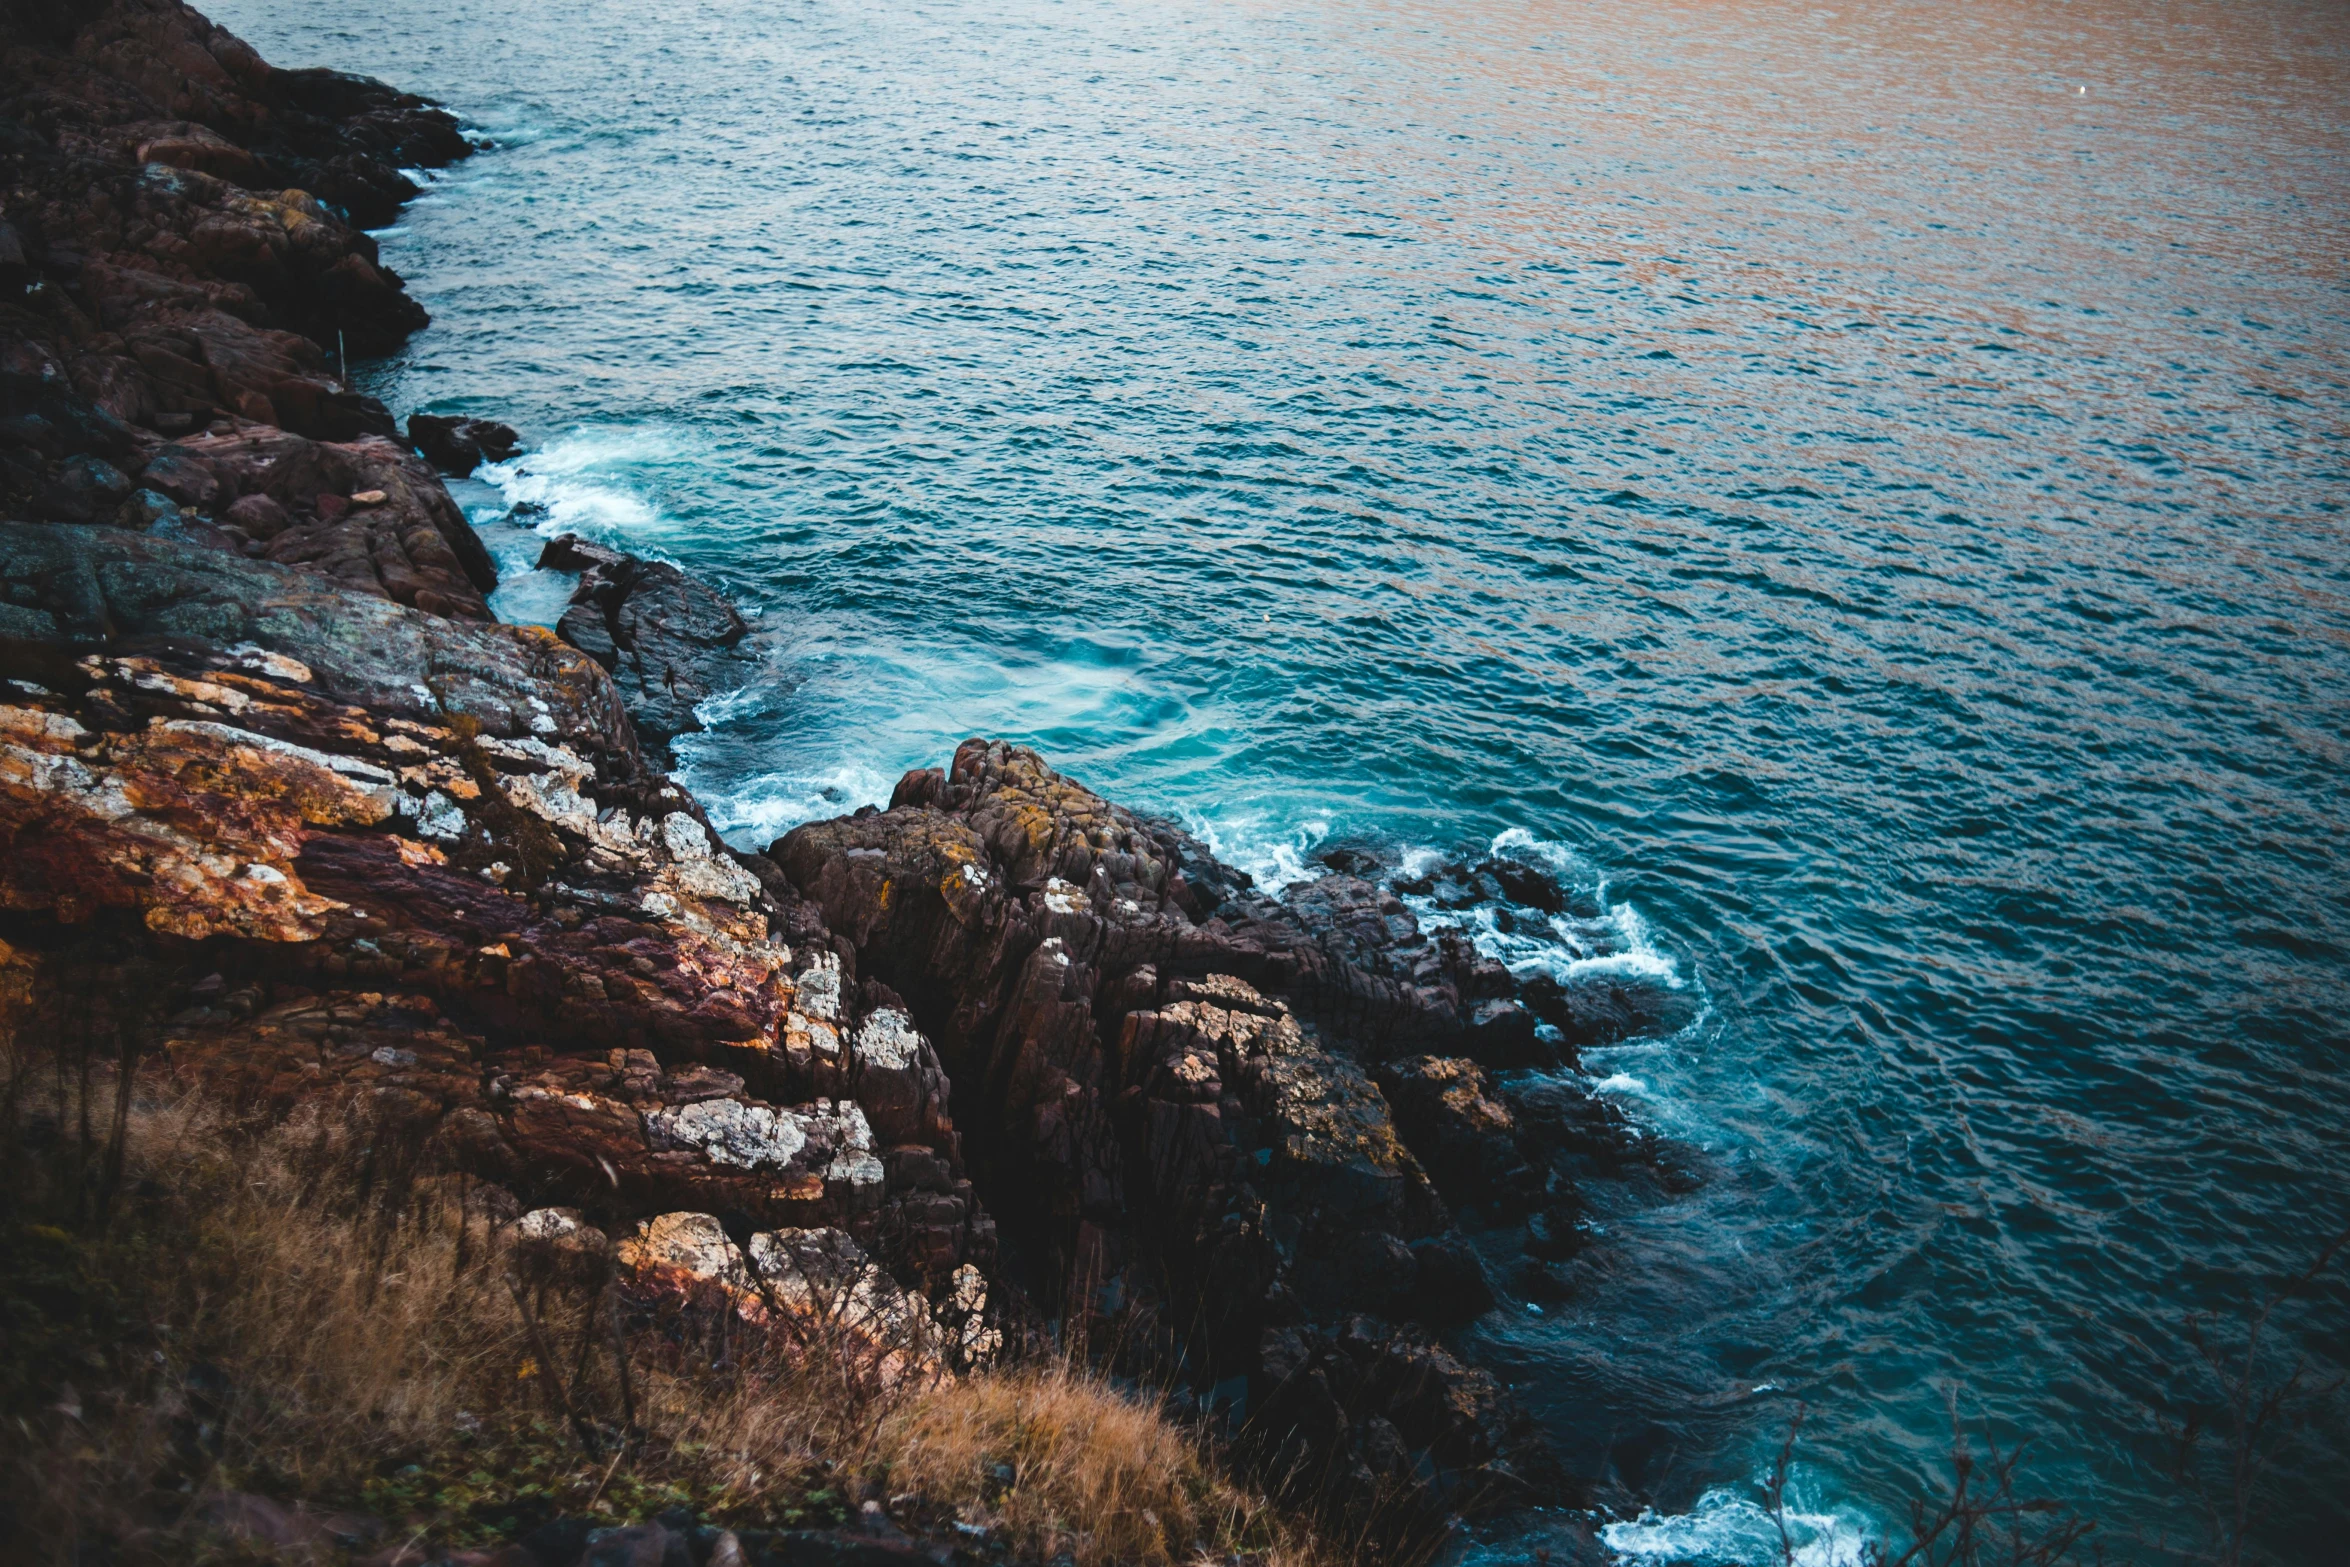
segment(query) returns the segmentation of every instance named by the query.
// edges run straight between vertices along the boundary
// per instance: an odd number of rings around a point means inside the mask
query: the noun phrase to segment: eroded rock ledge
[[[167,1068],[258,1102],[342,1095],[512,1195],[516,1211],[560,1208],[628,1237],[636,1266],[733,1286],[796,1246],[853,1278],[874,1258],[871,1316],[951,1321],[954,1343],[996,1342],[983,1308],[1000,1253],[982,1182],[1020,1223],[1021,1281],[1081,1339],[1122,1343],[1133,1368],[1246,1395],[1247,1428],[1276,1473],[1317,1491],[1418,1489],[1461,1505],[1515,1491],[1529,1443],[1490,1377],[1461,1364],[1422,1327],[1472,1316],[1489,1302],[1477,1264],[1349,1039],[1295,997],[1410,1009],[1370,1035],[1419,1041],[1445,1017],[1445,987],[1380,987],[1337,962],[1183,839],[1062,780],[1030,752],[973,741],[950,774],[913,774],[894,810],[800,829],[769,859],[726,849],[690,798],[643,761],[609,675],[546,631],[452,620],[349,591],[313,573],[114,529],[6,522],[0,529],[7,683],[0,711],[0,897],[10,961],[33,996],[151,998]],[[744,1256],[684,1240],[725,1229],[750,1236]]]

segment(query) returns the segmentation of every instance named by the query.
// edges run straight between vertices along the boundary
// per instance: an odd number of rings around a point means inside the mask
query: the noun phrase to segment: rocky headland
[[[406,173],[473,152],[449,114],[376,81],[276,68],[175,0],[17,6],[0,24],[0,875],[0,992],[21,1051],[69,1012],[112,1020],[126,1068],[266,1108],[348,1104],[471,1182],[469,1204],[523,1241],[600,1257],[638,1297],[694,1296],[763,1331],[830,1302],[893,1364],[946,1378],[1023,1355],[1071,1351],[1172,1397],[1274,1494],[1433,1536],[1447,1518],[1586,1499],[1503,1388],[1447,1337],[1575,1254],[1588,1182],[1683,1180],[1608,1109],[1546,1072],[1583,1041],[1646,1027],[1639,998],[1528,984],[1454,931],[1425,929],[1367,859],[1273,897],[1171,825],[1107,802],[1024,748],[975,738],[871,808],[738,852],[661,768],[698,702],[755,675],[735,608],[687,573],[566,536],[541,563],[580,580],[556,631],[496,621],[494,566],[439,476],[514,454],[512,429],[391,411],[346,387],[345,358],[388,351],[427,319],[367,235],[416,190]],[[1449,866],[1443,891],[1544,914],[1565,895],[1521,865]]]

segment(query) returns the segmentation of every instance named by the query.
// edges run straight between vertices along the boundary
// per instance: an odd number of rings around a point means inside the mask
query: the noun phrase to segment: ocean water
[[[524,571],[539,534],[571,528],[705,572],[756,612],[764,678],[712,704],[684,771],[740,844],[869,801],[973,732],[1019,738],[1116,798],[1186,819],[1231,859],[1279,882],[1340,841],[1406,856],[1500,851],[1552,865],[1590,918],[1481,936],[1514,962],[1673,992],[1672,1031],[1593,1054],[1584,1070],[1653,1133],[1703,1150],[1698,1192],[1613,1205],[1561,1298],[1510,1300],[1475,1335],[1580,1466],[1653,1505],[1607,1538],[1638,1562],[1776,1560],[1757,1485],[1800,1405],[1791,1501],[1806,1561],[1845,1561],[1945,1474],[1953,1407],[1974,1444],[2028,1439],[2024,1483],[2094,1513],[2119,1560],[2198,1527],[2172,1472],[2167,1417],[2206,1395],[2190,1332],[2235,1345],[2245,1315],[2350,1218],[2350,543],[2350,10],[2328,0],[1398,3],[679,0],[666,6],[220,0],[212,12],[281,63],[355,68],[443,98],[495,148],[441,177],[382,242],[437,322],[363,380],[396,408],[497,415],[526,432],[529,455],[461,489],[513,572],[501,610],[551,620],[564,584]],[[2257,1537],[2281,1561],[2335,1560],[2350,1517],[2350,1415],[2336,1402],[2282,1448]],[[2262,1373],[2350,1368],[2350,1293],[2338,1268],[2276,1312]]]

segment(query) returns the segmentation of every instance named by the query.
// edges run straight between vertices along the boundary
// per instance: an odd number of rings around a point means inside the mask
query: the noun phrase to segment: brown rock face
[[[1539,1183],[1519,1148],[1516,1116],[1495,1094],[1490,1075],[1473,1061],[1458,1058],[1416,1057],[1383,1065],[1375,1075],[1393,1108],[1400,1128],[1426,1161],[1442,1189],[1459,1202],[1493,1202],[1520,1207],[1537,1191]]]
[[[110,530],[0,523],[0,626],[11,683],[0,706],[0,905],[14,946],[71,961],[93,940],[126,941],[174,977],[163,1049],[174,1068],[280,1104],[324,1093],[363,1099],[523,1194],[621,1216],[682,1209],[746,1214],[775,1226],[840,1228],[912,1282],[944,1288],[955,1267],[992,1260],[992,1228],[963,1176],[939,1060],[893,996],[861,986],[810,910],[777,904],[758,872],[718,844],[694,803],[642,762],[608,676],[539,629],[465,624],[340,590],[318,575]]]
[[[177,464],[212,478],[216,505],[226,495],[219,522],[246,556],[312,568],[355,590],[452,618],[492,620],[484,595],[497,586],[497,573],[482,543],[425,461],[389,441],[373,436],[346,443],[316,442],[280,431],[249,429],[190,438],[164,450],[179,454]],[[250,497],[266,497],[276,508],[270,514],[239,513],[237,507]]]
[[[136,474],[164,438],[269,426],[324,443],[397,435],[383,406],[342,388],[345,355],[386,352],[427,319],[364,233],[416,192],[399,168],[447,163],[471,151],[446,113],[380,84],[328,72],[276,72],[242,43],[174,0],[115,0],[90,7],[23,5],[0,11],[0,238],[0,491],[14,515],[106,522],[60,474],[60,462],[94,456]],[[337,551],[383,558],[378,584],[406,604],[405,578],[460,605],[479,597],[486,561],[464,560],[448,583],[435,580],[437,562],[405,557],[379,534]],[[166,494],[206,516],[236,500],[177,470]]]
[[[800,827],[769,851],[873,976],[904,997],[952,1079],[975,1173],[1035,1272],[1098,1337],[1186,1363],[1203,1382],[1249,1378],[1252,1443],[1277,1479],[1351,1500],[1467,1501],[1515,1487],[1507,1456],[1525,1449],[1497,1387],[1397,1321],[1448,1315],[1423,1298],[1425,1288],[1483,1290],[1444,1206],[1363,1066],[1400,1040],[1461,1034],[1454,993],[1370,970],[1352,956],[1388,953],[1418,933],[1381,922],[1373,940],[1254,895],[1181,832],[1105,802],[1022,749],[973,740],[959,748],[950,771],[909,773],[888,811]],[[1415,1453],[1442,1451],[1440,1481],[1414,1478]]]

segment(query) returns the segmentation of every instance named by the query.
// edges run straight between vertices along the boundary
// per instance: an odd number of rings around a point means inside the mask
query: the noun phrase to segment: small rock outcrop
[[[547,543],[537,564],[542,569],[581,573],[579,583],[557,627],[558,635],[613,673],[641,741],[663,755],[673,737],[701,729],[696,706],[748,679],[751,666],[739,649],[750,629],[733,605],[707,585],[669,563],[645,560],[566,534]]]
[[[505,462],[520,453],[520,438],[512,428],[499,422],[417,413],[408,418],[407,433],[410,444],[439,470],[460,477],[471,475],[483,462]]]

